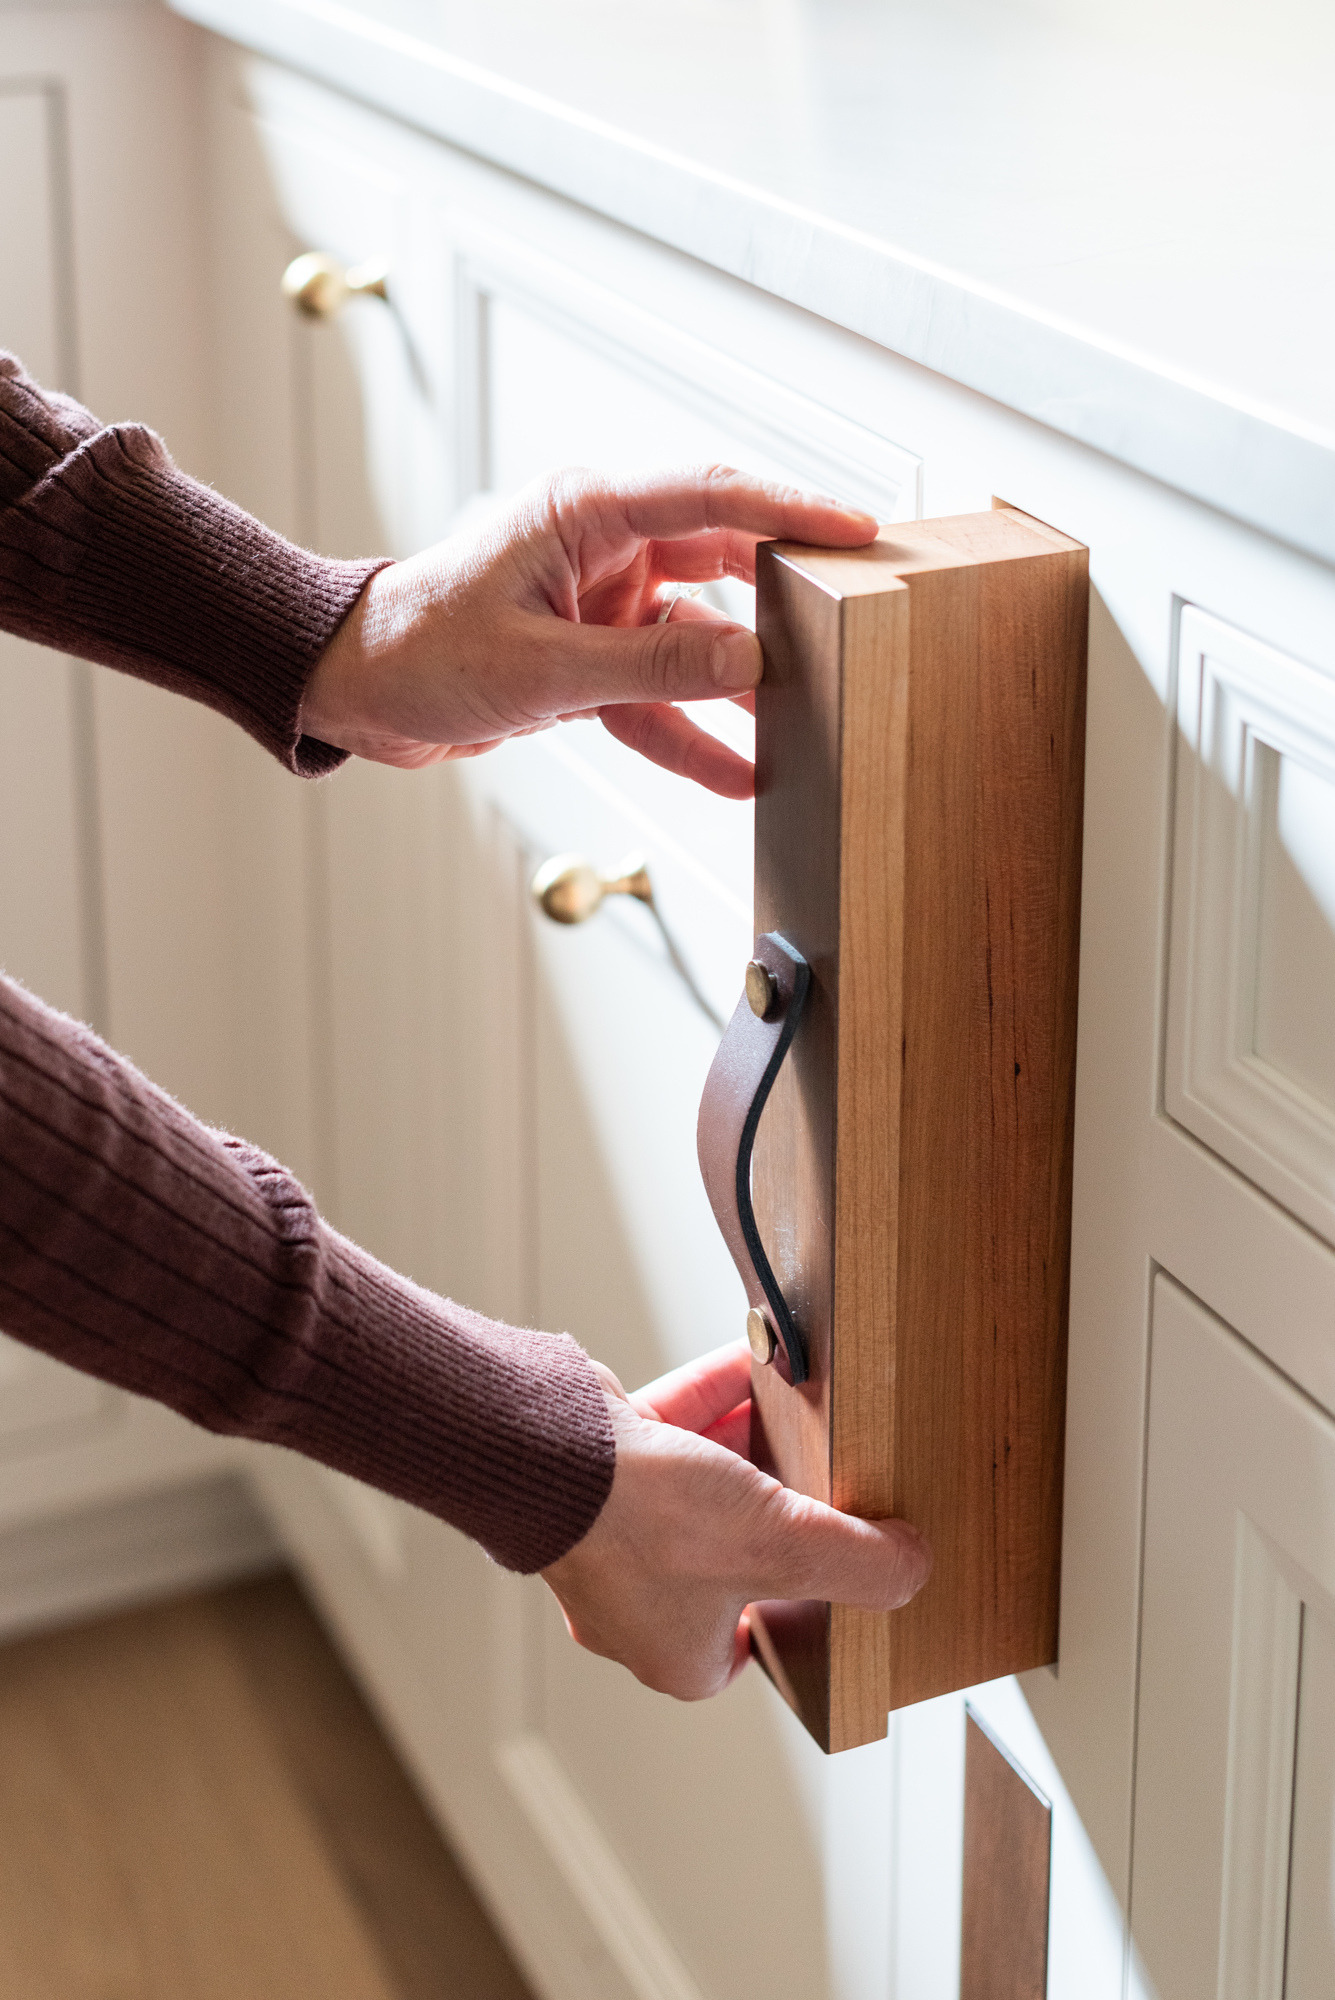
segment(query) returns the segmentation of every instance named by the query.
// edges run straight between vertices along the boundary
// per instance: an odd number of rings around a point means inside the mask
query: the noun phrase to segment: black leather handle
[[[701,1102],[697,1130],[697,1147],[703,1180],[716,1219],[743,1282],[749,1306],[767,1313],[782,1348],[793,1383],[805,1382],[810,1371],[806,1343],[785,1300],[762,1243],[751,1202],[751,1155],[763,1108],[798,1025],[812,976],[807,961],[780,933],[771,932],[758,939],[754,958],[771,975],[770,1004],[760,1016],[745,993],[739,1001],[709,1071]]]

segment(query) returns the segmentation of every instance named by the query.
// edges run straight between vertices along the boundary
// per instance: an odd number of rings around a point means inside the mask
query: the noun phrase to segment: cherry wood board
[[[894,1614],[873,1614],[819,1604],[762,1607],[755,1621],[757,1654],[818,1741],[832,1751],[884,1736],[888,1710],[1056,1658],[1076,1016],[1088,590],[1086,550],[1012,508],[990,513],[887,527],[868,550],[835,553],[772,543],[758,551],[758,627],[767,666],[757,697],[756,930],[784,932],[814,968],[804,1018],[759,1126],[752,1191],[763,1241],[811,1349],[811,1381],[795,1389],[772,1368],[754,1369],[753,1457],[792,1487],[868,1518],[896,1514],[921,1527],[934,1545],[935,1571],[918,1600]]]
[[[962,1893],[960,2000],[1043,2000],[1046,1995],[1051,1862],[1051,1805],[970,1710],[966,1715],[964,1837]]]

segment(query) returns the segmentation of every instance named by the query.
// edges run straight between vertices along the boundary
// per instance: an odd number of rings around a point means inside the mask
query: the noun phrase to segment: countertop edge
[[[1327,563],[1335,562],[1335,441],[1311,433],[1072,328],[820,214],[806,211],[663,150],[334,0],[168,0],[174,11],[260,54],[285,62],[388,114],[853,332]]]

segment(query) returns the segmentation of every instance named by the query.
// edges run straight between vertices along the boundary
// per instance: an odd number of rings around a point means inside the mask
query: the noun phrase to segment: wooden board
[[[933,1578],[914,1604],[887,1616],[822,1605],[767,1607],[755,1621],[758,1654],[817,1740],[832,1751],[884,1736],[888,1709],[1053,1660],[1056,1655],[1078,944],[1088,558],[1080,545],[1009,508],[892,527],[871,548],[846,554],[767,544],[758,554],[758,626],[767,668],[757,697],[756,931],[784,931],[812,963],[814,989],[760,1127],[752,1188],[761,1235],[812,1351],[812,1381],[796,1390],[770,1368],[754,1370],[753,1457],[793,1487],[866,1517],[898,1514],[924,1529],[936,1551]]]
[[[1043,2000],[1046,1994],[1051,1861],[1051,1804],[969,1710],[966,1719],[964,1840],[962,1895],[960,2000]]]

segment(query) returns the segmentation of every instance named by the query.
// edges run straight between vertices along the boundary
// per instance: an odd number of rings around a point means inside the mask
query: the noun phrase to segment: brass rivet
[[[753,959],[747,965],[745,975],[745,991],[748,1002],[754,1014],[763,1020],[772,1009],[778,997],[778,982],[769,969],[758,960]]]
[[[750,1308],[747,1315],[746,1326],[747,1339],[753,1355],[758,1363],[766,1365],[772,1362],[777,1348],[777,1341],[767,1315],[759,1308]]]

